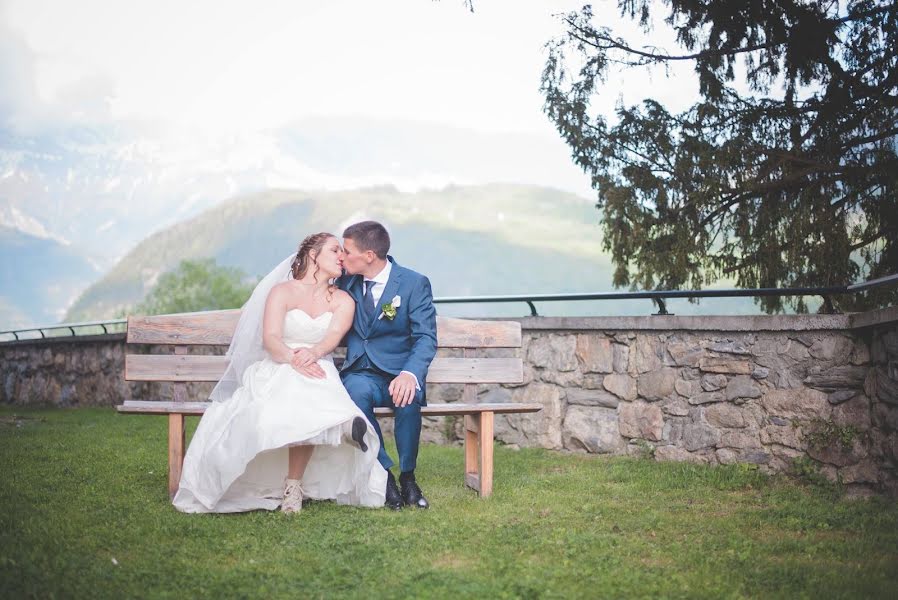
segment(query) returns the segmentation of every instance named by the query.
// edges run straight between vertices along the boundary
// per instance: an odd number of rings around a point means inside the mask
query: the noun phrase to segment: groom
[[[356,312],[352,327],[346,336],[347,355],[340,375],[349,394],[376,430],[380,440],[379,462],[388,472],[385,505],[397,511],[404,505],[427,508],[429,504],[416,482],[414,472],[416,465],[421,427],[421,407],[425,405],[425,380],[429,366],[435,355],[437,346],[436,316],[429,279],[399,265],[389,256],[390,238],[384,226],[374,221],[364,221],[350,226],[344,232],[344,275],[336,282],[355,299]],[[374,407],[392,407],[395,413],[394,434],[399,457],[401,492],[390,469],[395,464],[385,451],[382,432],[374,415]]]

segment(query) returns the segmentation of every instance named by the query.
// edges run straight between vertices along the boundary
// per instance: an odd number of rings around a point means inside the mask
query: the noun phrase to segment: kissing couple
[[[179,487],[172,504],[181,512],[237,512],[262,509],[299,513],[304,498],[333,500],[342,504],[399,509],[404,506],[429,507],[415,477],[427,372],[437,348],[436,316],[429,279],[396,263],[388,254],[391,239],[382,224],[366,220],[345,229],[342,242],[330,233],[317,233],[304,238],[296,254],[288,257],[259,282],[243,309],[228,351],[229,367],[209,397],[213,401],[202,417],[186,453]],[[390,470],[394,463],[384,449],[382,433],[374,414],[375,407],[392,407],[395,413],[395,439],[399,457],[399,486]],[[331,353],[345,338],[347,353],[339,372]]]

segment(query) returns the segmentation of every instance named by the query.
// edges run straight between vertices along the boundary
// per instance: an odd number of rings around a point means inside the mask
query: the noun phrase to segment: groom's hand
[[[396,407],[403,407],[411,403],[414,398],[416,391],[416,380],[410,373],[402,372],[389,384],[389,392]]]

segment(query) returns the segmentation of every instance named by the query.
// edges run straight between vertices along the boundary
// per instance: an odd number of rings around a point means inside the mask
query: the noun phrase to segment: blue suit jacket
[[[430,282],[427,277],[397,264],[389,255],[388,259],[392,264],[391,273],[372,320],[367,320],[363,305],[364,284],[362,275],[344,275],[336,281],[339,287],[349,293],[356,303],[356,313],[352,326],[345,338],[347,353],[341,371],[351,371],[362,356],[366,354],[371,362],[381,370],[396,376],[402,371],[409,371],[415,375],[423,391],[428,369],[436,353],[437,343],[436,315]],[[400,296],[400,305],[393,321],[385,317],[378,319],[382,305],[391,301],[396,296]]]

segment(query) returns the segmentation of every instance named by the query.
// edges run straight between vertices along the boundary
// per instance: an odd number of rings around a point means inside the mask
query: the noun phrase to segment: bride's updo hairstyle
[[[315,265],[315,270],[313,276],[317,282],[317,275],[320,268],[314,261],[312,254],[319,255],[321,251],[328,239],[336,238],[335,236],[327,232],[321,232],[307,236],[300,244],[298,250],[291,267],[292,274],[294,279],[298,280],[304,277],[309,270],[310,266]]]

